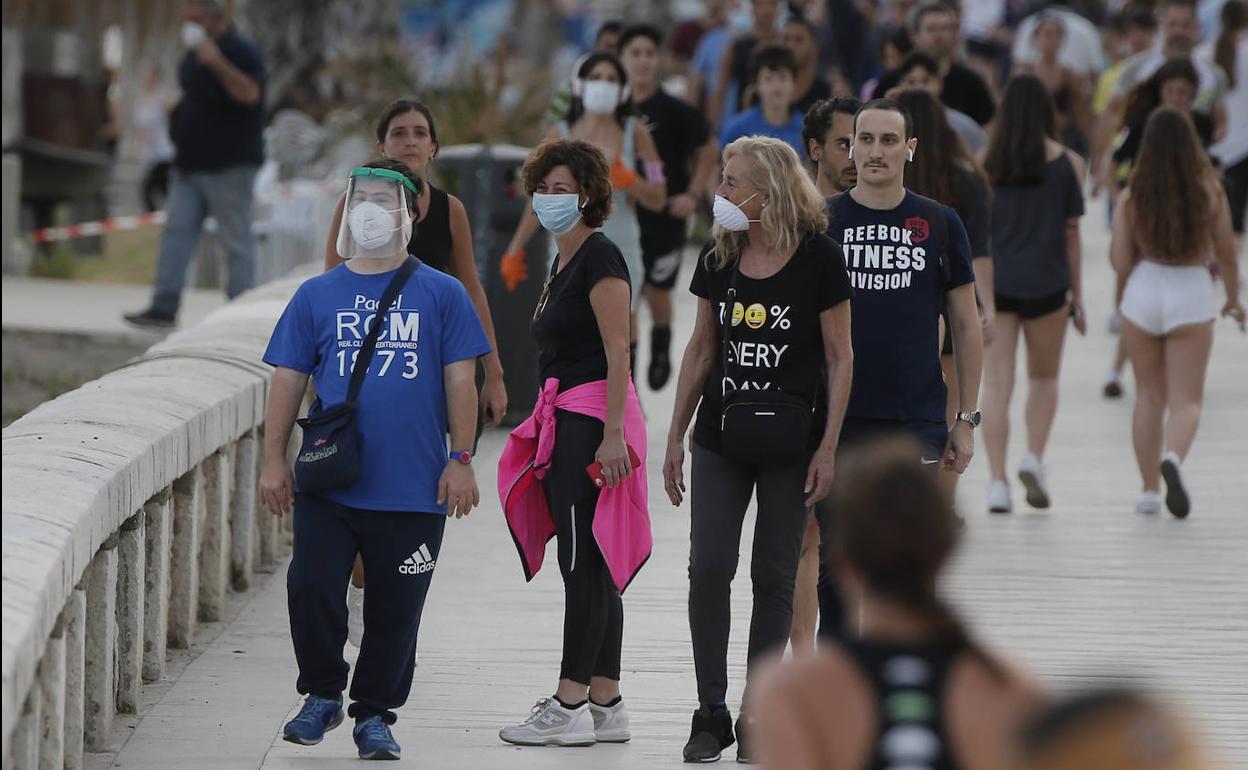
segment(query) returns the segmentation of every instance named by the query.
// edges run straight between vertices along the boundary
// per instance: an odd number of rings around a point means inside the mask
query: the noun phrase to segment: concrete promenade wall
[[[263,456],[263,416],[270,371],[260,360],[275,322],[301,279],[288,278],[264,285],[220,309],[198,325],[177,332],[125,366],[35,409],[2,431],[3,604],[2,718],[5,768],[82,767],[82,753],[105,742],[115,713],[136,710],[141,686],[164,675],[166,648],[190,646],[199,620],[215,620],[227,591],[247,591],[252,571],[270,571],[284,546],[279,520],[259,511],[257,487]]]

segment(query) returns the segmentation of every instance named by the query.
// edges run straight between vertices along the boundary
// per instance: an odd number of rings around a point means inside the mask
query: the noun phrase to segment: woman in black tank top
[[[500,423],[506,412],[507,398],[489,305],[475,268],[470,229],[465,208],[460,200],[428,183],[428,165],[436,157],[439,148],[434,120],[428,108],[415,100],[399,99],[386,109],[376,128],[379,155],[406,163],[425,183],[425,193],[418,202],[418,215],[408,250],[431,267],[455,277],[464,285],[484,326],[492,351],[483,358],[485,380],[481,395],[481,409],[485,424],[493,427]],[[327,271],[340,264],[333,241],[342,215],[342,204],[340,200],[331,229],[325,263]]]
[[[379,155],[403,162],[424,181],[424,193],[418,201],[418,217],[407,249],[424,263],[456,278],[463,284],[479,316],[488,338],[491,352],[481,358],[486,375],[480,394],[481,415],[478,422],[478,438],[483,424],[496,427],[503,419],[507,406],[507,396],[490,309],[475,267],[470,229],[465,209],[459,199],[428,184],[428,164],[436,157],[439,148],[434,120],[430,110],[417,100],[399,99],[386,109],[375,128]],[[362,561],[357,557],[348,596],[348,639],[358,647],[363,637],[363,592],[364,578]],[[343,213],[343,202],[340,198],[329,233],[325,262],[325,270],[335,269],[343,262],[337,256],[335,240]]]
[[[1019,676],[975,643],[964,626],[936,594],[937,581],[957,543],[960,530],[950,496],[931,471],[915,461],[919,448],[906,438],[882,438],[848,451],[838,466],[829,508],[834,516],[835,565],[857,621],[846,638],[821,648],[815,657],[772,667],[761,680],[751,709],[755,741],[762,766],[790,770],[882,770],[905,767],[933,770],[993,770],[1007,766],[1017,730],[1041,703],[1037,693]]]

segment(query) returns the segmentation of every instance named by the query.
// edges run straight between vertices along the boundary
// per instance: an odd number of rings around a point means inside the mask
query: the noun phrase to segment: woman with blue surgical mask
[[[537,220],[552,236],[557,252],[534,312],[531,328],[537,341],[540,390],[532,416],[513,431],[499,460],[498,482],[503,511],[528,579],[540,568],[548,539],[557,537],[558,565],[566,588],[561,668],[555,693],[539,699],[526,720],[500,730],[501,740],[518,745],[580,746],[630,740],[629,719],[619,692],[623,617],[621,594],[649,556],[651,544],[644,464],[646,453],[645,423],[628,371],[631,276],[620,249],[600,229],[613,211],[611,173],[603,152],[581,140],[549,140],[538,147],[523,167],[523,182]]]
[[[652,137],[643,122],[637,119],[628,97],[627,75],[621,62],[611,53],[595,52],[579,61],[576,67],[573,99],[565,118],[548,126],[545,139],[581,139],[596,147],[607,158],[613,195],[612,213],[601,225],[602,232],[622,251],[628,270],[634,309],[640,297],[644,274],[639,226],[635,206],[640,205],[654,211],[662,211],[666,205],[667,195],[662,163]],[[504,266],[526,261],[525,246],[541,226],[536,216],[527,213],[522,218],[503,258]],[[635,351],[636,328],[630,335],[630,367]]]

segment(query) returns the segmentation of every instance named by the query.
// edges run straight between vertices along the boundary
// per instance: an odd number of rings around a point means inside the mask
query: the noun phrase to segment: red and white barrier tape
[[[164,210],[133,215],[123,216],[64,226],[49,227],[35,230],[30,233],[32,239],[37,244],[103,235],[115,232],[140,229],[145,227],[163,225],[166,221],[166,214]],[[290,199],[308,192],[343,188],[341,181],[303,181],[282,185],[256,197],[256,203],[261,204]]]

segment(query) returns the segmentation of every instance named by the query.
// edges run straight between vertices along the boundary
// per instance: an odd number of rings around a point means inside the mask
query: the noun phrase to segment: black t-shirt
[[[816,102],[831,98],[832,92],[830,83],[821,76],[816,76],[810,88],[793,103],[793,108],[804,116]]]
[[[947,106],[964,113],[972,118],[982,126],[990,122],[994,116],[996,107],[993,97],[987,85],[979,74],[962,64],[954,62],[944,78],[940,100]]]
[[[853,293],[835,241],[821,233],[808,236],[801,242],[789,261],[775,274],[759,281],[738,273],[736,280],[737,299],[731,314],[731,344],[738,349],[736,363],[725,377],[721,340],[722,320],[729,286],[735,267],[709,271],[704,263],[714,241],[703,248],[691,282],[691,293],[709,300],[716,315],[715,361],[705,382],[693,434],[694,441],[708,449],[719,452],[723,392],[736,389],[777,390],[811,399],[815,408],[808,448],[814,449],[823,437],[827,415],[826,374],[820,313],[850,298]]]
[[[700,111],[660,89],[650,98],[636,106],[650,132],[664,166],[668,196],[680,195],[688,190],[699,150],[710,138],[711,125]],[[683,243],[685,232],[685,220],[637,206],[637,215],[641,230],[642,252],[658,256],[671,251]]]
[[[991,233],[990,192],[986,181],[970,169],[959,166],[955,172],[954,185],[956,197],[955,211],[961,219],[966,230],[970,245],[972,258],[992,256]]]
[[[829,234],[841,243],[845,263],[855,295],[852,305],[852,331],[854,354],[854,378],[846,417],[891,420],[944,422],[947,392],[939,361],[938,318],[948,290],[974,281],[969,241],[964,226],[952,208],[940,206],[944,214],[947,246],[932,242],[939,230],[930,224],[918,196],[909,191],[901,204],[893,210],[874,210],[858,204],[849,193],[837,196],[831,204]]]
[[[585,383],[606,379],[608,368],[605,349],[590,299],[590,292],[599,281],[608,278],[617,278],[629,282],[629,272],[620,249],[600,232],[593,232],[563,269],[553,272],[559,261],[554,262],[544,304],[530,326],[537,342],[539,354],[539,381],[544,383],[550,377],[558,378],[560,392]]]
[[[223,55],[230,63],[259,84],[262,96],[255,105],[245,105],[236,101],[228,94],[217,75],[200,63],[194,51],[188,51],[180,66],[179,81],[183,95],[172,116],[171,135],[177,150],[175,166],[181,170],[194,172],[219,171],[236,166],[249,165],[259,166],[263,161],[264,92],[266,77],[263,59],[255,43],[232,27],[216,42]]]

